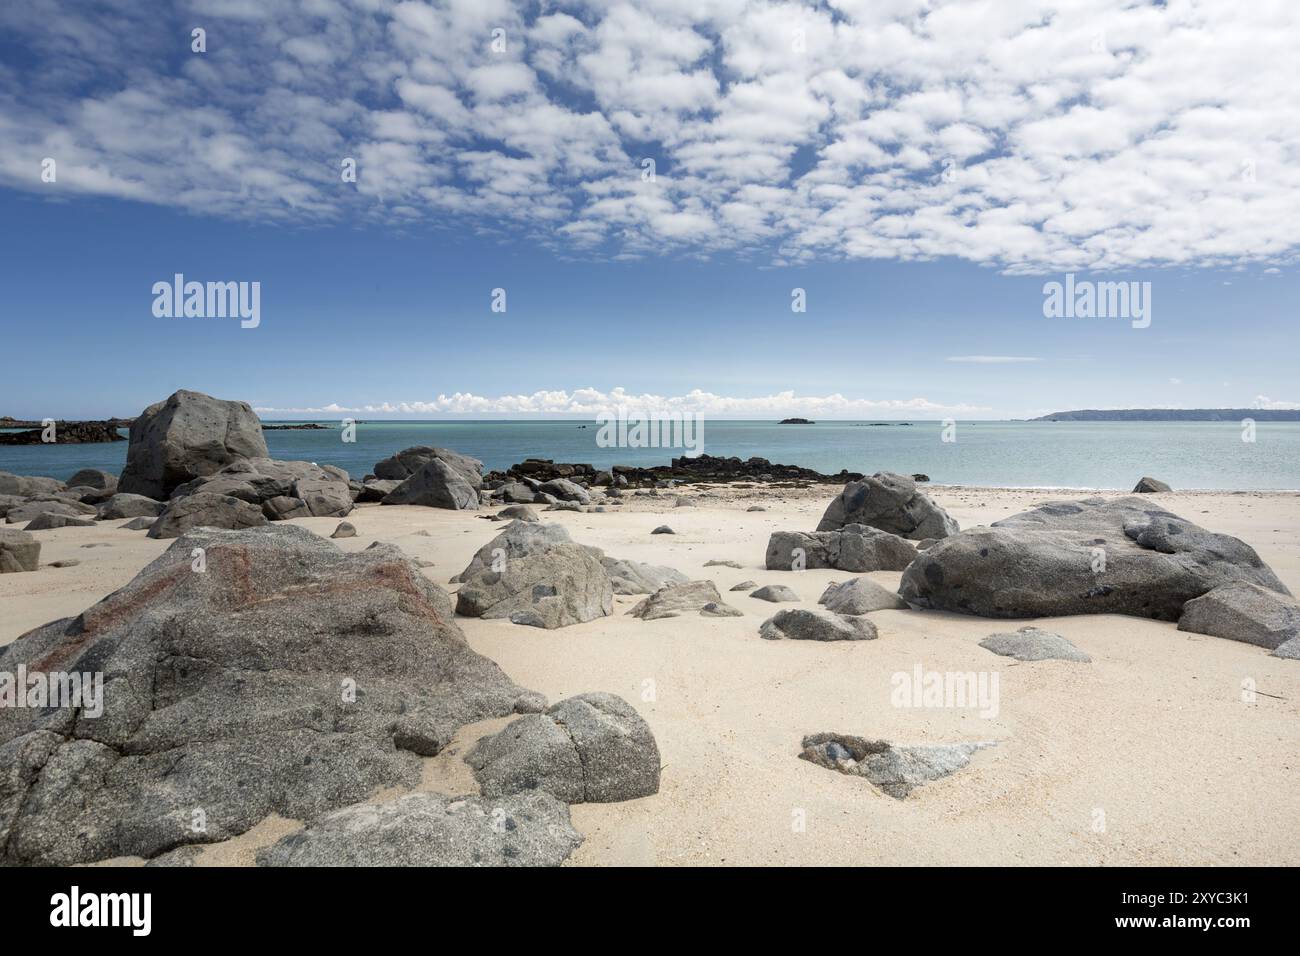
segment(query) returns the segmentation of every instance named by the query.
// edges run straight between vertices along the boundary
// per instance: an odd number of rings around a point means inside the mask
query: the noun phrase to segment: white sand
[[[570,862],[580,864],[1300,864],[1300,665],[1238,642],[1178,632],[1173,624],[1116,616],[1049,618],[1033,622],[1064,635],[1093,657],[1093,664],[1019,663],[978,648],[982,637],[1026,624],[916,611],[876,612],[879,641],[836,644],[762,641],[758,625],[780,607],[726,591],[740,580],[789,584],[811,608],[828,582],[852,576],[836,571],[770,572],[763,570],[764,545],[771,530],[812,530],[837,487],[812,489],[699,489],[696,508],[672,508],[673,498],[627,498],[619,513],[543,513],[543,521],[563,523],[575,539],[621,557],[670,565],[695,578],[711,578],[744,618],[683,617],[645,623],[624,613],[640,598],[617,597],[614,617],[551,632],[495,621],[457,619],[475,649],[498,661],[515,681],[555,699],[601,689],[626,697],[650,722],[663,756],[660,794],[623,804],[574,806],[572,819],[587,840]],[[81,566],[0,576],[0,645],[53,618],[74,615],[126,582],[167,545],[111,524],[40,532],[43,563],[75,557]],[[804,733],[832,731],[911,743],[997,741],[963,770],[896,802],[864,782],[796,759]],[[1187,492],[1150,496],[1188,520],[1247,540],[1295,593],[1300,591],[1300,497],[1294,494]],[[409,507],[362,506],[349,517],[360,535],[338,543],[348,551],[385,539],[434,564],[425,572],[440,585],[464,567],[472,553],[503,527],[470,514]],[[998,672],[1000,713],[984,720],[976,710],[896,708],[890,703],[892,673],[911,672],[919,661],[926,670]],[[984,524],[1069,492],[932,487],[928,490],[965,527]],[[504,724],[496,721],[463,730],[454,746],[426,762],[425,787],[463,794],[475,787],[459,756],[477,737]],[[272,819],[235,841],[205,849],[201,863],[248,864],[254,849],[293,829],[294,822]],[[338,522],[330,518],[296,522],[327,535]],[[708,559],[738,560],[744,568],[703,567]],[[877,572],[871,578],[894,589],[900,575]],[[1249,678],[1260,693],[1245,702],[1241,684]],[[679,533],[651,536],[650,529],[665,522]],[[767,506],[765,514],[744,511],[753,502]]]

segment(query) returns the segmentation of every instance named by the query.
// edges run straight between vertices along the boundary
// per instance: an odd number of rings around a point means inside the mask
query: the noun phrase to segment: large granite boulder
[[[480,501],[478,486],[467,480],[463,472],[440,458],[432,458],[381,500],[383,505],[415,505],[456,510],[474,510],[479,507]]]
[[[817,602],[831,611],[840,614],[856,616],[887,609],[907,609],[907,604],[897,594],[886,589],[868,578],[860,577],[844,582],[832,582],[825,590]]]
[[[6,523],[15,524],[22,522],[30,522],[45,513],[73,516],[93,516],[97,513],[96,508],[74,500],[63,499],[53,496],[43,496],[41,497],[28,499],[22,504],[8,509],[5,517]]]
[[[1139,481],[1133,490],[1136,493],[1164,493],[1172,490],[1168,484],[1157,479],[1147,476],[1143,476]]]
[[[454,797],[436,793],[412,793],[390,802],[360,804],[330,813],[306,828],[286,836],[256,855],[257,865],[265,867],[411,867],[558,866],[583,842],[571,824],[568,806],[545,792],[533,790],[494,800],[479,796]]]
[[[140,517],[157,517],[163,511],[164,503],[140,495],[117,493],[98,506],[97,517],[101,520],[113,520]]]
[[[348,472],[333,466],[322,466],[306,461],[281,460],[259,457],[234,461],[213,474],[194,479],[174,489],[171,496],[173,500],[200,493],[230,496],[260,506],[264,514],[273,521],[293,517],[344,517],[351,512],[354,503]]]
[[[915,559],[917,552],[913,544],[902,536],[863,525],[851,524],[837,530],[810,533],[779,531],[770,536],[765,557],[766,567],[770,570],[784,570],[829,568],[858,573],[886,570],[902,571]]]
[[[878,633],[874,623],[861,616],[846,616],[821,610],[801,609],[785,609],[764,622],[760,628],[760,637],[767,640],[777,640],[852,641],[877,639]]]
[[[270,526],[248,531],[191,531],[122,588],[81,614],[31,631],[0,651],[0,669],[103,674],[99,717],[91,707],[0,708],[0,864],[67,865],[126,855],[152,857],[186,844],[222,841],[244,832],[272,813],[309,822],[387,787],[416,785],[421,778],[421,754],[435,753],[466,723],[508,715],[526,695],[495,664],[471,650],[452,618],[450,599],[396,548],[382,544],[352,555],[299,526]],[[195,808],[202,809],[204,830],[194,831]]]
[[[268,452],[259,419],[247,403],[220,400],[198,392],[180,390],[165,400],[147,408],[131,425],[126,467],[119,480],[117,490],[163,500],[179,485],[194,478],[214,473],[239,458],[268,457]]]
[[[403,481],[413,476],[432,460],[441,460],[477,491],[482,487],[482,461],[463,455],[449,449],[429,446],[417,446],[404,450],[389,458],[379,462],[374,467],[374,475],[378,479]]]
[[[39,566],[40,542],[28,533],[14,529],[0,528],[0,573],[12,573],[36,571]],[[0,649],[0,661],[3,661],[3,649]],[[2,784],[0,785],[0,802],[3,794]]]
[[[848,484],[827,509],[816,530],[832,531],[854,523],[880,529],[909,539],[942,538],[959,531],[957,522],[923,492],[917,489],[915,480],[907,476],[882,472]]]
[[[1178,620],[1186,602],[1224,584],[1247,582],[1289,596],[1289,592],[1251,547],[1233,537],[1207,531],[1145,499],[1131,496],[1109,501],[1100,498],[1055,502],[942,540],[918,555],[902,576],[899,594],[914,607],[955,611],[996,618],[1026,618],[1091,613],[1118,613],[1171,621]]]
[[[22,476],[0,471],[0,495],[9,495],[23,497],[29,497],[45,494],[53,494],[63,490],[67,487],[65,483],[56,479],[36,476]]]
[[[466,757],[485,796],[500,797],[531,790],[543,790],[568,803],[624,801],[658,793],[660,778],[660,755],[654,737],[644,719],[622,698],[608,693],[587,693],[561,701],[542,713],[519,717],[498,734],[481,739]]]
[[[726,612],[730,610],[722,601],[716,585],[710,580],[688,581],[681,583],[672,583],[665,585],[637,604],[629,611],[629,615],[647,621],[676,617],[688,613],[704,613],[704,608],[709,608],[708,616],[735,616]]]
[[[259,507],[237,498],[205,492],[200,492],[169,501],[148,532],[148,537],[158,539],[176,538],[192,529],[203,527],[218,529],[234,530],[259,527],[268,521]]]
[[[477,551],[463,571],[451,579],[451,583],[465,582],[487,569],[501,570],[510,560],[545,551],[554,546],[573,543],[566,529],[560,525],[535,523],[516,519]]]
[[[496,565],[500,571],[489,566],[465,580],[457,594],[456,612],[466,616],[508,620],[516,624],[552,629],[593,620],[613,613],[613,592],[609,576],[602,566],[599,551],[570,543],[504,560]]]
[[[85,487],[112,492],[117,490],[118,478],[113,474],[96,469],[87,468],[77,471],[66,483],[68,488]]]
[[[1274,650],[1283,644],[1300,636],[1300,603],[1274,590],[1247,583],[1233,583],[1220,586],[1186,603],[1178,623],[1179,630],[1205,634],[1239,641]]]

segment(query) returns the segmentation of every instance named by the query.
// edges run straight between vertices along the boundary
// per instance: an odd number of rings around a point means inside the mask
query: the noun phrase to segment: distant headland
[[[1240,421],[1248,418],[1257,421],[1300,421],[1300,409],[1261,409],[1239,408],[1201,409],[1149,408],[1145,409],[1110,409],[1100,410],[1090,409],[1055,412],[1030,420],[1035,421]]]

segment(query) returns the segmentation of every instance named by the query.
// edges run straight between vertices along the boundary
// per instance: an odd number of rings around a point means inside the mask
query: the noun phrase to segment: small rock
[[[357,533],[356,528],[350,522],[342,521],[338,525],[330,537],[335,539],[356,537]]]
[[[666,525],[661,525],[652,530],[651,534],[675,534],[675,531],[670,527]]]
[[[775,603],[790,602],[797,602],[802,599],[790,588],[784,585],[768,585],[753,591],[749,596],[757,599]]]
[[[1011,657],[1021,661],[1034,661],[1055,659],[1090,664],[1091,658],[1062,636],[1041,630],[1030,625],[1014,632],[993,634],[981,641],[980,646],[998,655]]]
[[[760,637],[767,640],[779,640],[783,639],[827,641],[852,640],[874,640],[879,636],[875,625],[864,617],[849,617],[818,610],[798,609],[788,609],[779,612],[760,626]]]

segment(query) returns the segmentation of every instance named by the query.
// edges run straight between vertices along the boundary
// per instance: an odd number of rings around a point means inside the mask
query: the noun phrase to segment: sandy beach
[[[1174,624],[1113,615],[1046,618],[1031,622],[1063,635],[1092,657],[1092,663],[1018,662],[980,648],[981,638],[1029,624],[915,610],[872,612],[880,639],[860,642],[763,641],[758,626],[782,607],[814,607],[826,584],[853,576],[837,570],[766,571],[763,550],[773,530],[812,530],[839,486],[807,488],[703,486],[678,490],[696,507],[674,507],[674,494],[632,498],[604,513],[543,511],[541,521],[565,525],[574,540],[622,558],[668,565],[695,579],[710,579],[744,616],[718,619],[690,616],[646,622],[626,615],[641,596],[617,596],[611,617],[550,631],[494,620],[456,618],[474,649],[498,662],[514,681],[556,700],[585,691],[606,690],[629,701],[650,724],[662,755],[660,793],[624,803],[573,805],[571,818],[585,840],[567,865],[850,864],[1295,865],[1300,862],[1300,732],[1300,668],[1256,646],[1177,630]],[[170,544],[106,520],[93,527],[40,531],[41,570],[0,576],[0,645],[49,620],[75,615],[124,584]],[[797,759],[803,735],[825,730],[904,743],[992,742],[966,768],[895,801],[863,781]],[[478,512],[362,504],[348,518],[359,534],[337,544],[350,552],[386,540],[427,565],[424,574],[443,587],[501,527]],[[1293,592],[1300,592],[1300,497],[1290,492],[1176,492],[1148,497],[1189,520],[1247,541]],[[997,715],[986,719],[976,709],[895,707],[891,702],[891,674],[924,670],[997,672],[1001,691]],[[926,491],[967,530],[1052,500],[1098,493],[933,486]],[[424,789],[461,794],[477,790],[462,753],[508,719],[463,727],[454,744],[425,762]],[[204,848],[199,864],[249,864],[254,851],[299,826],[273,817],[240,838]],[[802,603],[776,606],[727,589],[743,580],[793,587]],[[327,537],[338,519],[304,518],[292,522]],[[874,572],[872,580],[896,590],[900,573]],[[649,534],[666,522],[676,534]],[[704,566],[723,559],[741,567]]]

